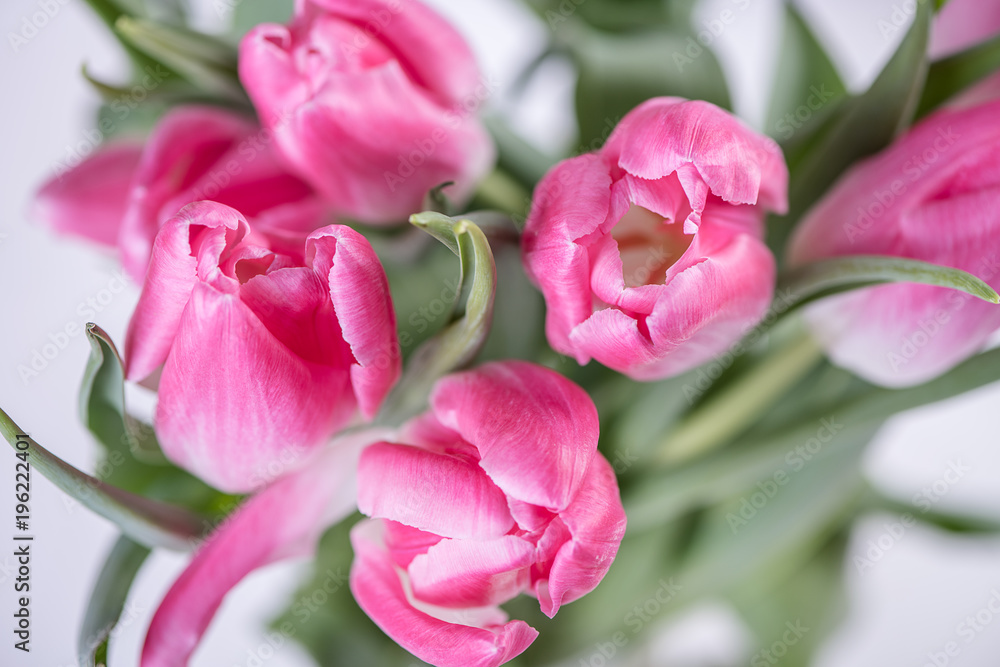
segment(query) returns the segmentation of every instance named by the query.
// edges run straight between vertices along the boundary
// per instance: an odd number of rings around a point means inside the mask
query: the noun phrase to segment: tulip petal
[[[245,502],[204,543],[188,566],[172,586],[153,617],[142,652],[141,667],[181,667],[187,663],[227,593],[247,575],[257,569],[280,560],[309,555],[314,551],[319,538],[327,527],[347,516],[353,508],[355,491],[353,475],[360,447],[384,434],[365,434],[339,440],[317,455],[309,466],[282,478]]]
[[[712,104],[701,101],[685,101],[674,98],[655,98],[644,103],[629,113],[612,134],[605,151],[618,157],[618,164],[630,174],[647,179],[658,179],[677,172],[692,203],[703,198],[690,174],[682,168],[686,165],[693,165],[713,194],[732,204],[759,204],[780,212],[786,209],[787,171],[780,150],[772,140],[752,131],[733,116]]]
[[[446,539],[432,546],[425,553],[415,557],[408,568],[413,595],[424,602],[440,606],[461,608],[498,605],[508,601],[527,588],[529,577],[528,567],[532,564],[535,554],[535,545],[528,541],[512,535],[507,535],[497,539],[483,541]]]
[[[304,361],[279,342],[235,295],[221,293],[204,283],[198,283],[192,292],[161,377],[156,418],[157,433],[166,454],[178,464],[221,489],[232,492],[244,492],[259,486],[270,464],[280,460],[287,466],[296,464],[348,419],[354,402],[349,399],[348,377],[345,371]]]
[[[431,406],[441,423],[459,433],[480,451],[480,466],[505,493],[517,499],[558,511],[567,506],[580,487],[597,447],[599,429],[597,411],[589,396],[579,387],[554,371],[529,363],[512,361],[484,365],[472,371],[450,375],[439,381],[432,392]]]
[[[602,455],[596,454],[586,480],[576,498],[560,515],[559,519],[569,531],[571,539],[563,544],[556,554],[546,579],[538,581],[535,589],[542,611],[551,618],[557,613],[561,605],[574,601],[593,590],[604,577],[615,558],[626,527],[626,516],[621,502],[614,470]]]
[[[142,145],[130,142],[120,142],[104,146],[76,166],[46,182],[38,192],[33,203],[33,215],[49,225],[57,232],[75,235],[112,248],[116,247],[127,204],[132,181],[142,154]]]
[[[414,607],[408,598],[401,579],[381,541],[379,522],[366,521],[356,526],[350,534],[356,557],[350,575],[351,589],[359,605],[386,634],[415,656],[438,667],[496,667],[522,653],[537,637],[538,632],[520,620],[482,627],[446,622]]]
[[[299,7],[310,4],[363,28],[399,55],[416,81],[436,95],[445,107],[460,104],[475,96],[481,78],[473,55],[467,43],[454,27],[430,7],[415,0],[300,0]]]
[[[503,491],[495,485],[481,468],[472,462],[406,445],[377,442],[363,453],[359,467],[359,510],[368,516],[396,521],[425,531],[452,538],[487,539],[501,537],[514,526]]]
[[[360,234],[346,226],[332,225],[316,231],[309,236],[306,245],[307,262],[326,284],[345,339],[353,354],[354,362],[350,370],[352,384],[362,415],[372,418],[401,373],[401,354],[397,337],[395,317],[386,275],[378,258],[368,241]]]
[[[125,347],[127,379],[138,382],[148,377],[164,363],[180,326],[183,312],[193,289],[198,280],[199,259],[192,255],[191,238],[194,233],[213,236],[217,239],[209,244],[218,247],[218,253],[222,252],[228,233],[235,232],[237,239],[248,232],[248,225],[243,216],[231,208],[210,202],[199,202],[184,209],[165,225],[155,240],[149,267],[138,303],[129,325]],[[214,265],[218,264],[219,254],[215,254]]]

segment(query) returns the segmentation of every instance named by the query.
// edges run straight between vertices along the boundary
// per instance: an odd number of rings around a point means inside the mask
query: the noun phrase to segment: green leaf
[[[929,113],[953,96],[1000,69],[1000,35],[961,52],[932,63],[928,72],[926,85],[918,106],[917,116],[921,117]]]
[[[92,591],[78,640],[78,653],[82,660],[82,667],[94,667],[107,664],[107,650],[111,633],[119,621],[130,589],[135,577],[150,552],[149,548],[137,543],[125,536],[120,536],[108,556]]]
[[[911,122],[923,87],[927,69],[926,56],[931,14],[929,1],[920,0],[913,24],[898,49],[872,85],[865,93],[845,100],[829,117],[825,123],[786,151],[791,176],[789,194],[790,213],[782,217],[772,217],[768,224],[768,244],[780,258],[792,229],[802,215],[852,163],[885,148]]]
[[[145,498],[113,486],[80,471],[36,443],[4,412],[0,409],[0,431],[16,452],[27,451],[29,464],[59,488],[89,509],[118,525],[124,533],[134,540],[149,547],[159,546],[182,551],[190,549],[200,536],[206,521],[203,517],[178,507]]]
[[[731,105],[728,90],[720,65],[712,52],[699,44],[691,32],[680,30],[659,30],[638,32],[623,36],[603,34],[579,24],[568,24],[559,31],[559,37],[576,62],[579,74],[576,90],[576,111],[579,127],[580,153],[590,152],[601,146],[621,119],[631,110],[648,99],[659,96],[676,96],[692,99],[702,99],[727,108]]]
[[[958,290],[994,304],[1000,303],[1000,295],[986,283],[972,274],[953,268],[905,258],[882,256],[847,256],[811,263],[785,273],[779,278],[777,292],[789,294],[788,300],[797,305],[815,298],[878,284],[902,282],[930,285]]]
[[[946,510],[930,510],[891,498],[874,487],[870,487],[863,501],[863,511],[892,513],[898,515],[909,514],[921,522],[946,532],[967,535],[994,535],[1000,532],[1000,521],[993,517],[972,515]]]
[[[261,23],[275,23],[284,24],[288,22],[293,13],[294,0],[213,0],[213,5],[220,11],[230,7],[233,8],[231,33],[238,38],[241,37],[252,28]]]
[[[821,349],[808,334],[800,333],[790,344],[779,347],[718,392],[710,396],[668,433],[659,450],[659,462],[673,465],[700,456],[729,442],[755,422],[807,375],[822,359]]]
[[[122,361],[112,340],[100,327],[90,322],[85,330],[92,349],[84,375],[80,395],[80,410],[82,422],[103,446],[103,454],[97,466],[98,477],[112,485],[135,494],[162,501],[219,518],[237,503],[238,497],[219,492],[192,475],[168,462],[161,450],[151,427],[136,420],[127,413],[124,402],[124,373]]]
[[[411,217],[411,223],[434,237],[459,258],[459,290],[444,328],[416,350],[410,359],[403,377],[387,401],[378,420],[384,424],[399,423],[420,411],[425,404],[431,387],[440,377],[469,363],[476,357],[486,341],[491,328],[496,287],[496,266],[489,242],[477,225],[466,219],[456,220],[435,212],[425,212]]]
[[[238,79],[237,66],[237,48],[215,37],[180,27],[168,26],[147,20],[123,15],[117,18],[113,26],[123,40],[138,50],[175,71],[206,94],[249,106],[249,101]]]
[[[776,137],[784,144],[801,132],[808,133],[810,128],[820,124],[846,95],[846,89],[834,65],[794,5],[786,3],[786,15],[783,41],[766,128],[769,134]]]

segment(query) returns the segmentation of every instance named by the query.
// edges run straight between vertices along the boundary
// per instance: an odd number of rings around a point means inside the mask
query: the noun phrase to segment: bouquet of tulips
[[[571,60],[575,69],[580,152],[557,159],[537,149],[486,103],[498,84],[481,73],[461,32],[420,0],[246,0],[234,4],[232,33],[212,36],[189,27],[174,1],[88,0],[132,59],[131,82],[90,81],[109,100],[99,111],[104,143],[67,164],[38,190],[34,215],[41,224],[113,250],[140,292],[127,332],[117,342],[95,322],[86,327],[92,350],[81,388],[81,416],[100,450],[96,475],[71,467],[29,436],[32,426],[0,412],[0,428],[19,459],[121,530],[92,594],[77,645],[80,665],[102,665],[136,573],[154,548],[188,552],[190,561],[151,615],[141,655],[141,667],[186,665],[228,593],[253,571],[284,559],[306,557],[314,573],[267,632],[281,644],[297,640],[322,665],[606,665],[653,638],[646,629],[698,600],[723,597],[746,619],[760,648],[783,636],[782,664],[803,666],[839,619],[846,535],[856,518],[875,509],[908,510],[864,481],[859,464],[867,444],[889,416],[1000,380],[1000,350],[986,351],[1000,316],[1000,37],[984,32],[980,0],[909,0],[899,47],[867,90],[849,92],[807,23],[789,3],[769,137],[735,117],[719,63],[709,48],[715,23],[692,27],[690,1],[529,0],[549,29],[550,46],[521,74],[526,82],[551,58]],[[997,530],[971,517],[911,509],[910,519],[953,530]],[[125,405],[125,397],[155,391],[155,416],[148,425]],[[139,86],[143,100],[121,116],[121,93]]]

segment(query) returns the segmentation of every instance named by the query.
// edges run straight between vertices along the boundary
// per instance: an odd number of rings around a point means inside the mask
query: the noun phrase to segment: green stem
[[[498,210],[509,215],[520,231],[523,227],[526,216],[530,207],[531,193],[509,174],[501,168],[497,168],[481,181],[476,193],[478,200],[487,207]]]
[[[808,334],[803,333],[790,344],[774,352],[753,368],[706,401],[680,423],[662,444],[658,457],[661,463],[675,465],[707,453],[725,444],[757,420],[762,412],[771,406],[809,373],[822,358],[821,349]]]

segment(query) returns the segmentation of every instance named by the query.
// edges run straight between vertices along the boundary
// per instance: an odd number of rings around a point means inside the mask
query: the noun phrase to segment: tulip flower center
[[[645,285],[664,284],[667,270],[685,253],[695,236],[683,233],[683,217],[678,222],[668,219],[643,207],[633,204],[612,230],[611,234],[618,246],[622,261],[625,287],[637,287]]]

